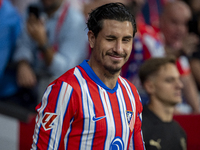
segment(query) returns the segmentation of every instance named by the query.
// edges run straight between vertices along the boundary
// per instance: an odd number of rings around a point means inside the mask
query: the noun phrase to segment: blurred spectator
[[[187,25],[189,20],[191,17],[191,12],[189,7],[185,2],[181,1],[173,1],[175,2],[171,2],[167,3],[164,9],[160,19],[160,29],[163,34],[164,38],[165,47],[166,55],[172,55],[176,57],[177,59],[177,66],[181,75],[181,81],[182,81],[184,85],[183,92],[184,98],[191,107],[192,108],[192,112],[199,112],[200,103],[199,98],[198,91],[194,81],[193,75],[191,73],[190,69],[190,65],[186,56],[188,56],[192,54],[195,50],[194,44],[196,46],[198,42],[198,38],[193,34],[189,34],[187,29]]]
[[[0,100],[8,102],[9,101],[18,102],[23,98],[19,96],[17,100],[17,94],[19,89],[16,82],[16,71],[13,65],[12,66],[11,58],[13,54],[17,38],[20,33],[21,29],[21,20],[20,16],[17,11],[10,2],[9,0],[0,0],[0,42],[0,58],[1,62],[0,69]]]
[[[87,57],[88,49],[87,35],[84,30],[86,26],[85,19],[82,13],[72,7],[69,3],[64,0],[41,0],[37,3],[32,5],[28,9],[27,19],[22,33],[17,42],[17,47],[14,56],[14,60],[17,64],[17,80],[19,85],[23,87],[33,89],[34,87],[38,87],[39,95],[39,100],[40,100],[49,82],[62,74],[69,69],[80,63],[84,59]]]
[[[140,79],[142,84],[147,92],[150,99],[148,105],[145,105],[143,111],[142,115],[143,121],[142,127],[144,140],[146,149],[149,150],[161,149],[164,150],[186,150],[187,146],[186,141],[186,134],[179,124],[173,120],[173,116],[175,109],[176,104],[181,102],[182,100],[181,92],[183,85],[180,79],[180,75],[178,70],[177,70],[175,58],[165,57],[161,58],[151,58],[144,62],[141,67],[139,73]]]
[[[88,1],[85,1],[83,4],[83,9],[82,10],[84,14],[86,17],[87,18],[89,13],[92,11],[90,10],[92,10],[99,6],[107,3],[116,2],[120,2],[126,5],[131,0],[92,0]]]
[[[27,6],[31,3],[36,2],[36,0],[10,0],[17,9],[22,16],[26,10]]]
[[[146,0],[144,7],[142,9],[142,13],[144,17],[144,19],[147,24],[152,26],[153,28],[158,29],[159,29],[159,24],[160,20],[159,22],[160,15],[162,12],[164,5],[168,2],[173,1],[177,1],[175,0]]]
[[[132,1],[130,0],[68,0],[70,3],[71,4],[77,9],[82,11],[86,18],[88,17],[88,15],[91,11],[92,10],[104,4],[114,2],[120,2],[126,5],[127,3],[128,5],[128,2]]]

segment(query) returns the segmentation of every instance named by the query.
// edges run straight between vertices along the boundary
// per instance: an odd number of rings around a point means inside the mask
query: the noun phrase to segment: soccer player
[[[91,12],[87,24],[88,30],[88,38],[92,52],[89,60],[85,60],[79,65],[69,70],[60,77],[51,83],[50,83],[45,92],[41,103],[36,108],[38,112],[33,139],[32,149],[46,149],[61,150],[65,149],[72,150],[82,149],[87,150],[91,149],[98,150],[120,149],[121,150],[129,149],[140,150],[145,150],[144,146],[141,128],[142,121],[141,117],[142,107],[141,101],[135,86],[125,79],[120,76],[120,72],[122,67],[129,58],[132,48],[132,43],[136,30],[135,17],[120,3],[108,3],[97,8]]]
[[[180,75],[178,70],[176,66],[176,59],[169,57],[164,57],[160,58],[151,58],[145,61],[141,67],[139,73],[140,78],[141,82],[149,96],[149,103],[145,106],[142,114],[143,120],[142,127],[146,149],[151,150],[160,150],[158,149],[167,150],[186,150],[187,146],[186,141],[186,136],[185,132],[178,123],[173,120],[173,115],[175,110],[175,106],[182,101],[181,91],[183,87],[183,85],[180,79]]]

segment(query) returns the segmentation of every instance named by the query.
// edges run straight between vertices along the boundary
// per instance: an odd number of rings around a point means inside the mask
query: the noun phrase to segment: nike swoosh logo
[[[100,120],[106,117],[106,116],[97,117],[97,119],[94,115],[92,119],[94,122],[95,122]]]

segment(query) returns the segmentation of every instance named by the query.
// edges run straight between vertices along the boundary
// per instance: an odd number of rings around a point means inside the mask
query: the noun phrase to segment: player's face
[[[128,59],[132,50],[133,32],[133,28],[131,22],[127,21],[121,22],[114,20],[104,20],[103,23],[103,28],[99,33],[97,37],[95,38],[92,32],[89,31],[88,35],[91,48],[93,49],[92,51],[91,60],[90,58],[92,65],[96,67],[94,68],[99,68],[99,70],[105,70],[112,74],[119,73],[122,67]]]
[[[183,86],[182,82],[180,80],[180,76],[178,71],[175,65],[171,63],[169,63],[164,66],[162,66],[160,70],[153,80],[153,89],[154,87],[153,93],[152,93],[154,97],[163,103],[167,105],[171,105],[173,106],[182,101],[181,91]]]

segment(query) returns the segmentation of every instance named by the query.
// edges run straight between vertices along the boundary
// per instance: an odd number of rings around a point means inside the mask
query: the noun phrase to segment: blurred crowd
[[[182,103],[177,105],[175,113],[200,113],[200,75],[199,77],[200,64],[200,4],[198,0],[122,0],[0,0],[0,56],[1,60],[0,71],[0,100],[4,102],[13,103],[34,111],[36,105],[40,102],[48,84],[71,68],[77,65],[89,57],[91,49],[89,46],[87,38],[86,19],[91,10],[103,4],[111,2],[121,2],[125,4],[136,17],[137,27],[137,33],[133,42],[133,50],[129,60],[122,69],[121,76],[125,77],[137,87],[143,104],[147,104],[149,101],[148,95],[143,88],[139,78],[138,72],[142,64],[148,59],[152,57],[161,57],[172,56],[176,58],[176,65],[180,74],[180,78],[183,85]]]

